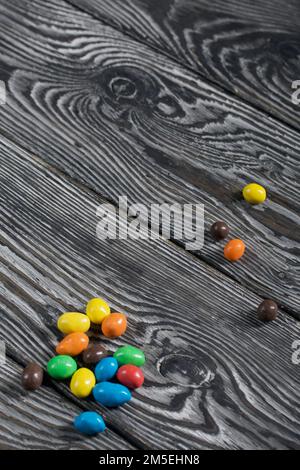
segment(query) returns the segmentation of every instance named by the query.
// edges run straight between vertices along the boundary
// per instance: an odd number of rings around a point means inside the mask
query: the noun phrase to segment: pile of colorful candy
[[[260,184],[252,183],[244,187],[242,193],[245,200],[252,205],[256,205],[262,203],[266,200],[267,196],[266,190]],[[224,246],[224,256],[227,261],[235,262],[242,258],[246,249],[245,243],[239,239],[232,239]],[[258,318],[262,321],[271,321],[277,319],[278,308],[277,304],[273,300],[267,299],[260,304],[258,308]],[[224,240],[229,234],[230,230],[227,224],[223,221],[217,221],[211,226],[210,231],[213,238],[218,241]]]
[[[88,302],[85,314],[74,312],[65,313],[59,317],[57,324],[59,330],[66,335],[56,347],[57,356],[53,357],[47,364],[47,372],[53,379],[60,380],[71,379],[70,386],[71,391],[77,398],[86,398],[92,393],[95,400],[102,405],[108,407],[117,407],[131,400],[131,390],[141,387],[144,382],[144,375],[140,368],[145,362],[145,357],[142,351],[132,346],[119,347],[115,353],[108,352],[99,344],[89,345],[89,338],[87,333],[92,323],[101,326],[102,334],[109,338],[115,338],[124,334],[127,327],[127,317],[121,313],[111,313],[110,307],[103,299],[95,298]],[[75,418],[74,424],[76,429],[87,435],[92,435],[105,431],[105,424],[103,419],[98,413],[89,411],[82,413]],[[22,384],[28,390],[35,390],[42,385],[44,372],[38,364],[30,363],[23,371]],[[237,261],[244,255],[246,247],[244,242],[239,239],[231,239],[224,248],[224,257],[231,262]],[[267,196],[264,188],[257,184],[253,183],[246,186],[243,190],[243,198],[251,204],[258,204],[264,202]],[[263,321],[270,321],[276,319],[278,311],[278,305],[272,300],[266,299],[258,306],[258,318]],[[227,224],[221,220],[213,224],[210,231],[213,238],[219,241],[224,240],[229,234],[230,230]],[[77,361],[73,358],[81,354],[83,364],[87,366],[78,368]]]
[[[71,391],[77,398],[86,398],[92,393],[96,401],[105,407],[117,407],[131,400],[131,390],[141,387],[144,382],[144,376],[140,367],[144,365],[145,361],[144,353],[139,349],[128,345],[120,347],[113,353],[106,351],[104,347],[99,344],[89,345],[89,338],[87,333],[92,323],[100,325],[104,336],[115,339],[125,333],[127,326],[127,319],[125,315],[120,313],[111,313],[110,308],[104,300],[96,298],[87,303],[86,314],[75,312],[65,313],[59,317],[57,324],[59,330],[66,335],[56,347],[57,356],[50,359],[47,365],[47,372],[50,377],[56,380],[62,380],[71,379],[70,386]],[[74,424],[76,428],[83,433],[90,435],[104,431],[105,425],[102,417],[97,412],[84,412],[75,419]],[[22,382],[25,389],[34,391],[42,385],[44,372],[38,364],[32,363],[27,365],[23,372]],[[78,367],[77,361],[73,358],[80,355],[83,363],[86,367]],[[95,366],[94,371],[90,368]]]

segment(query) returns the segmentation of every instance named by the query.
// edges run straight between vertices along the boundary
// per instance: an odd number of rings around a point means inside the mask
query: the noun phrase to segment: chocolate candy
[[[225,239],[228,235],[230,230],[228,226],[225,222],[221,221],[217,221],[219,222],[215,222],[211,227],[210,232],[213,238],[217,240],[221,240]]]
[[[108,382],[101,382],[94,387],[93,392],[94,397],[96,401],[104,406],[111,407],[116,407],[122,405],[127,402],[131,399],[131,393],[128,388],[122,385]]]
[[[244,254],[246,247],[243,241],[238,239],[234,239],[234,240],[229,241],[225,247],[224,248],[224,257],[228,260],[234,262],[239,260]]]
[[[41,366],[35,363],[29,363],[25,368],[22,375],[22,384],[25,389],[31,391],[33,391],[37,389],[42,385],[44,372]]]
[[[86,368],[79,368],[74,374],[71,381],[70,386],[71,391],[76,397],[80,398],[84,398],[90,395],[91,392],[96,383],[95,377],[92,371]]]
[[[109,315],[110,315],[110,308],[109,306],[103,299],[99,298],[94,298],[89,301],[86,308],[86,313],[92,323],[99,324],[101,324],[105,318]]]
[[[99,344],[91,344],[83,353],[82,358],[84,363],[87,364],[94,364],[98,363],[101,359],[108,356],[112,354]]]
[[[115,338],[120,336],[124,334],[127,328],[127,319],[125,315],[121,313],[112,313],[111,315],[107,316],[104,320],[102,324],[102,331],[104,335],[105,336],[111,338]]]
[[[87,411],[82,413],[74,419],[74,424],[75,428],[80,432],[86,435],[92,436],[101,433],[105,430],[106,426],[102,417],[96,412],[91,411]]]
[[[254,205],[262,203],[265,201],[267,196],[265,188],[260,185],[255,183],[250,183],[252,184],[249,184],[243,188],[243,196],[246,201]]]
[[[95,374],[97,382],[101,382],[110,380],[114,377],[118,369],[118,363],[116,359],[112,357],[106,357],[101,360],[97,365],[95,369]]]
[[[145,356],[143,352],[139,349],[128,345],[129,346],[125,346],[121,347],[115,352],[113,357],[117,360],[119,365],[123,365],[130,364],[134,365],[138,367],[143,366],[145,362]]]
[[[88,316],[84,314],[76,312],[68,312],[60,316],[57,323],[58,328],[62,333],[67,334],[75,332],[82,332],[84,333],[89,330],[90,326],[90,320]]]
[[[144,375],[141,369],[140,368],[130,364],[120,367],[117,373],[117,378],[120,383],[124,385],[130,389],[134,389],[138,388],[142,386],[144,382]]]
[[[266,300],[265,300],[259,305],[258,310],[258,316],[259,320],[266,322],[272,321],[276,319],[277,318],[278,310],[278,305],[272,300],[268,299]]]
[[[77,356],[88,347],[89,341],[88,336],[84,333],[78,332],[68,334],[57,346],[56,349],[57,354],[62,355]]]
[[[55,379],[62,380],[66,379],[71,377],[77,369],[77,364],[75,360],[71,356],[63,355],[59,355],[54,357],[48,362],[47,367],[47,371],[50,376]]]

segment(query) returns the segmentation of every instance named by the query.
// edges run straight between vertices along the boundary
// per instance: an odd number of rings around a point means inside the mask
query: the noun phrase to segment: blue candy
[[[113,378],[115,375],[118,369],[118,363],[116,359],[112,357],[107,357],[100,360],[95,369],[95,374],[97,382],[102,382],[107,381]]]
[[[110,407],[116,407],[121,405],[127,402],[131,399],[131,393],[128,388],[122,385],[113,383],[103,382],[96,385],[93,390],[93,394],[96,401],[105,406]]]
[[[77,416],[74,421],[74,425],[77,430],[82,433],[88,435],[95,435],[104,431],[106,427],[105,423],[102,417],[98,413],[89,411],[88,412],[84,412]]]

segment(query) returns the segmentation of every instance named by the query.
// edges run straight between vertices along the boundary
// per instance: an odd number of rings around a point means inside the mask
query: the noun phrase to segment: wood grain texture
[[[281,0],[259,0],[253,1],[243,0],[143,0],[68,0],[73,4],[79,7],[123,32],[151,46],[160,52],[193,69],[203,76],[258,107],[300,129],[300,105],[294,105],[291,100],[292,82],[300,79],[300,37],[299,33],[300,21],[300,5],[298,0],[289,0],[285,2]]]
[[[0,43],[0,77],[8,83],[8,105],[0,107],[0,121],[2,132],[26,148],[115,203],[120,195],[127,195],[130,203],[205,203],[207,229],[215,220],[226,220],[231,228],[232,237],[245,239],[248,253],[240,264],[224,263],[221,245],[208,240],[198,256],[260,295],[273,298],[294,315],[300,317],[299,274],[299,134],[204,82],[175,63],[91,18],[60,0],[47,3],[40,0],[27,1],[13,0],[9,3],[1,0]],[[268,190],[270,198],[263,206],[253,208],[236,196],[244,185],[253,180],[262,183]]]
[[[76,432],[73,426],[74,417],[83,411],[82,407],[77,406],[70,401],[65,399],[50,386],[44,386],[36,392],[26,392],[21,385],[22,368],[8,357],[5,364],[1,364],[0,371],[0,449],[35,450],[122,450],[133,448],[130,444],[108,429],[100,436],[88,439]]]
[[[299,366],[291,364],[292,342],[300,337],[299,323],[281,312],[279,320],[269,325],[259,324],[255,318],[255,310],[261,299],[227,277],[168,242],[126,241],[106,242],[95,237],[97,221],[95,215],[99,202],[93,195],[52,172],[6,140],[0,139],[0,201],[1,239],[0,258],[1,279],[0,290],[1,338],[5,340],[10,355],[23,360],[34,359],[43,364],[52,356],[58,337],[56,323],[59,313],[69,309],[82,310],[87,300],[93,296],[100,295],[107,299],[112,307],[129,315],[129,327],[125,337],[114,341],[102,340],[113,351],[119,344],[129,343],[143,348],[147,356],[145,386],[135,393],[132,401],[119,409],[105,411],[107,423],[134,440],[139,447],[165,449],[229,449],[288,449],[299,448],[300,414],[299,406],[300,390]],[[58,389],[69,397],[68,386],[57,384]],[[96,409],[94,402],[81,402],[88,408]]]

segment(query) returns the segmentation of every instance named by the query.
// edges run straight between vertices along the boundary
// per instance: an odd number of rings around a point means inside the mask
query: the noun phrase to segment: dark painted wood
[[[114,450],[135,449],[125,440],[108,429],[100,436],[88,439],[76,432],[73,426],[74,417],[83,411],[82,408],[65,399],[49,385],[34,392],[26,392],[21,385],[22,368],[8,357],[5,364],[1,364],[0,371],[0,449],[21,450],[104,450],[109,449]]]
[[[299,367],[292,363],[292,342],[299,338],[299,326],[295,320],[281,312],[277,322],[267,325],[257,323],[254,312],[261,299],[240,285],[169,242],[101,241],[96,238],[97,218],[95,214],[100,201],[93,193],[82,188],[40,163],[8,141],[1,138],[0,151],[0,218],[1,222],[0,245],[0,291],[1,339],[5,340],[9,354],[19,361],[36,360],[44,365],[51,356],[59,337],[56,325],[58,315],[68,309],[83,310],[87,299],[99,294],[107,299],[113,308],[129,314],[129,327],[125,337],[114,341],[103,340],[97,332],[93,335],[113,350],[120,344],[128,343],[144,348],[147,357],[145,386],[134,394],[133,401],[117,410],[105,410],[105,417],[110,427],[144,448],[174,449],[227,448],[282,449],[299,447],[300,415],[299,405],[300,391]],[[44,396],[42,391],[38,394],[41,414],[48,403],[56,409],[48,392]],[[16,375],[9,380],[13,399],[19,394]],[[78,404],[89,409],[97,409],[93,401],[78,400]],[[68,386],[57,383],[58,390],[69,397]],[[14,414],[18,411],[7,408],[3,416],[9,427],[9,413]],[[61,430],[61,422],[54,421],[51,435],[57,427]]]
[[[299,277],[299,133],[277,122],[207,83],[169,59],[130,39],[60,0],[51,2],[14,0],[8,3],[1,0],[0,43],[0,79],[6,80],[9,94],[7,105],[0,108],[0,131],[32,152],[116,203],[120,195],[127,195],[130,202],[205,203],[207,229],[215,220],[225,220],[231,228],[231,236],[243,238],[247,245],[247,252],[242,262],[231,264],[223,260],[222,245],[208,239],[199,257],[262,296],[273,298],[294,315],[300,315]],[[253,208],[239,198],[242,185],[254,180],[266,186],[270,197],[265,205]]]
[[[102,21],[147,44],[164,54],[193,69],[208,79],[262,109],[295,127],[300,128],[300,104],[293,104],[291,100],[292,82],[300,79],[300,4],[298,0],[225,0],[68,0],[73,4],[91,13]]]

